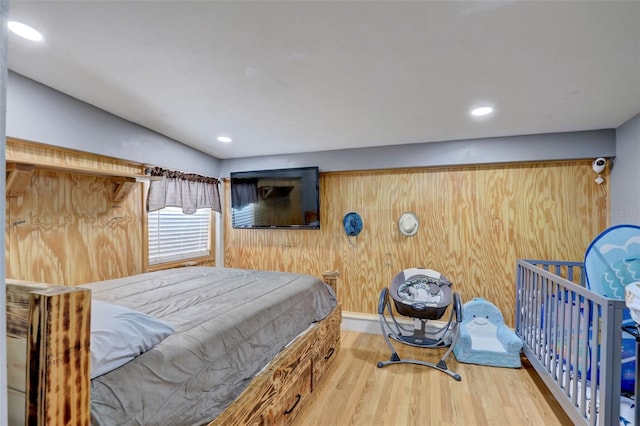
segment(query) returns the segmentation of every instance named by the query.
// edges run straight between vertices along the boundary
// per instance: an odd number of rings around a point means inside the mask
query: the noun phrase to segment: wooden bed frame
[[[8,386],[9,425],[58,425],[67,424],[90,425],[90,322],[91,292],[87,289],[20,282],[6,279]]]
[[[83,288],[33,283],[6,279],[9,425],[90,425],[90,325],[91,291]],[[339,304],[326,318],[294,340],[264,369],[253,380],[236,401],[212,421],[209,425],[246,424],[287,424],[296,416],[327,369],[335,359],[340,347],[341,308]],[[325,280],[335,289],[336,275],[325,276]]]

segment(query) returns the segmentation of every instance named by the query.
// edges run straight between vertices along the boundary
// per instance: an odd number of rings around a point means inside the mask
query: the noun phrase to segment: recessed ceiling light
[[[490,115],[493,111],[493,107],[489,106],[480,106],[482,107],[478,107],[471,110],[471,115],[478,117],[483,116]]]
[[[32,41],[43,41],[45,37],[41,32],[30,26],[20,22],[16,21],[8,21],[8,27],[11,31],[19,36]]]
[[[217,137],[217,139],[220,142],[227,143],[232,142],[232,139],[228,137],[224,136]]]

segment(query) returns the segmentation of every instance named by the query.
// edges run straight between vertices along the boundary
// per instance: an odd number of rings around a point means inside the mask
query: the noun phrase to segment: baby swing
[[[451,291],[451,283],[437,271],[421,268],[411,268],[398,273],[393,279],[389,288],[383,288],[379,299],[378,312],[383,336],[391,352],[391,358],[387,361],[378,362],[377,366],[381,368],[390,364],[408,363],[426,366],[444,372],[460,382],[461,376],[447,368],[446,359],[451,353],[458,338],[462,319],[462,307],[459,295]],[[390,338],[408,345],[424,348],[449,348],[436,364],[425,361],[409,359],[401,359],[392,344]],[[399,323],[395,318],[390,300],[393,300],[397,313],[414,318],[414,325],[412,329],[405,325]],[[453,301],[453,308],[450,313],[448,321],[443,325],[434,326],[427,324],[429,320],[439,320]],[[387,320],[385,309],[391,319],[391,323]]]

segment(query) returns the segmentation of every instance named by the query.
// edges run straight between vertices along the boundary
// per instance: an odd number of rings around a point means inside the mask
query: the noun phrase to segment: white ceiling
[[[229,158],[486,137],[615,128],[640,112],[640,1],[379,1],[73,1],[15,1],[10,2],[9,17],[34,25],[46,34],[46,43],[36,45],[9,34],[9,69],[219,158]],[[495,114],[490,119],[474,120],[467,114],[470,107],[483,101],[495,105]],[[234,138],[230,145],[215,141],[220,134]]]

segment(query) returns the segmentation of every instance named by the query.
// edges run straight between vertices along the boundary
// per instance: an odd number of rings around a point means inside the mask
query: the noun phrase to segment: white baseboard
[[[377,315],[342,311],[342,319],[341,328],[343,329],[360,332],[374,334],[382,334],[380,323]]]
[[[342,311],[342,319],[341,328],[347,330],[373,334],[382,334],[381,327],[378,314],[355,313],[357,312]],[[395,318],[401,324],[410,326],[414,325],[414,320],[408,317]],[[428,323],[435,327],[443,327],[446,323],[442,321],[435,321],[433,320]],[[391,321],[389,317],[387,321]]]
[[[341,327],[343,329],[373,334],[382,334],[381,327],[378,314],[371,314],[343,311]],[[413,321],[408,318],[397,318],[398,322],[403,324],[412,325]]]

